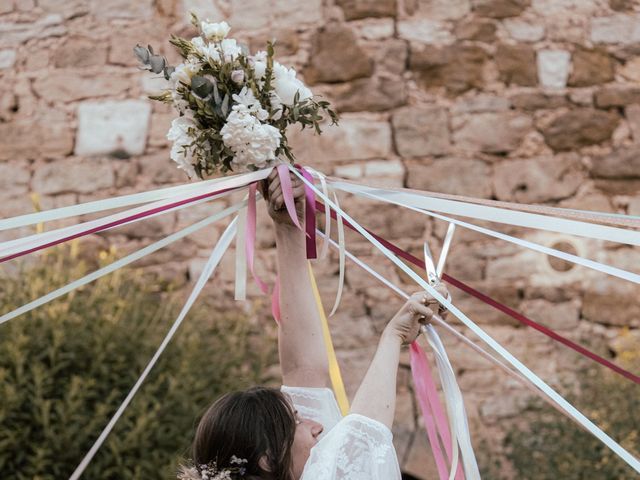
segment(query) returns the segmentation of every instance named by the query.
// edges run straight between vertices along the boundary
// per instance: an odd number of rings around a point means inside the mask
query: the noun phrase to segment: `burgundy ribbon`
[[[442,279],[450,284],[507,315],[521,323],[535,329],[562,344],[610,369],[616,373],[640,385],[640,376],[634,374],[617,365],[550,329],[532,320],[520,313],[501,303],[468,285],[463,282],[443,273]],[[368,234],[369,233],[387,248],[402,258],[422,269],[426,269],[424,261],[420,259],[367,229]],[[316,206],[318,210],[324,213],[325,209],[323,203],[317,202]],[[344,224],[353,230],[357,231],[348,221],[344,220]],[[335,211],[331,211],[331,215],[334,220],[336,219]]]
[[[305,206],[305,219],[306,241],[306,247],[307,259],[317,259],[316,236],[316,201],[314,191],[305,183],[305,195],[306,199]],[[299,167],[301,173],[306,180],[313,184],[314,182],[313,178],[309,172],[303,167]]]

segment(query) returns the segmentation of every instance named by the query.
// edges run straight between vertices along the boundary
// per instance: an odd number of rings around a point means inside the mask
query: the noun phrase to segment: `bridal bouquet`
[[[285,157],[293,163],[294,156],[287,142],[286,130],[289,125],[300,124],[303,129],[309,127],[321,134],[319,122],[323,120],[322,111],[329,115],[333,124],[337,124],[337,116],[326,101],[316,101],[312,93],[296,76],[296,71],[274,61],[274,43],[268,42],[266,50],[252,55],[234,39],[227,38],[230,28],[226,22],[216,23],[201,21],[192,13],[192,22],[201,34],[189,40],[172,35],[170,42],[180,53],[185,62],[173,67],[168,65],[166,59],[154,53],[152,47],[135,46],[134,52],[146,69],[158,74],[163,72],[169,87],[160,94],[149,98],[173,105],[180,115],[173,121],[167,137],[172,143],[171,157],[191,178],[195,175],[201,178],[219,172],[255,170],[271,165],[276,159]]]

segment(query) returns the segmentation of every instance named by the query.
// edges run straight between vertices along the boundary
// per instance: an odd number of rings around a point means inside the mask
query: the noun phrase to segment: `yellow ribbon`
[[[309,271],[313,293],[321,320],[324,341],[328,359],[330,377],[333,389],[340,409],[343,415],[347,415],[349,411],[349,403],[333,346],[327,319],[322,303],[310,262],[308,263]]]

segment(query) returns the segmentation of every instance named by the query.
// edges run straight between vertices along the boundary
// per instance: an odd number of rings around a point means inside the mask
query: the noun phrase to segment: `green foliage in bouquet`
[[[554,410],[539,406],[532,409],[511,429],[504,442],[507,456],[515,470],[515,478],[542,480],[629,480],[638,478],[636,473],[621,459],[597,439]],[[579,395],[570,394],[565,397],[614,438],[635,457],[640,457],[640,398],[638,385],[601,368],[593,368],[582,372],[579,378]],[[486,479],[501,479],[501,462],[485,447],[482,453]],[[617,360],[634,372],[640,369],[640,349],[636,347],[635,352],[624,352]]]
[[[262,168],[277,158],[285,158],[293,162],[295,157],[287,140],[286,131],[289,126],[299,124],[302,129],[310,128],[321,135],[321,123],[327,114],[332,124],[337,124],[338,117],[327,101],[315,99],[312,93],[296,76],[295,71],[286,68],[274,61],[274,43],[268,42],[266,51],[252,56],[246,47],[237,45],[235,40],[226,38],[229,28],[226,23],[216,24],[201,21],[192,13],[192,22],[201,35],[191,40],[172,35],[170,42],[184,59],[184,63],[174,67],[168,65],[165,59],[153,53],[152,47],[135,46],[134,52],[146,69],[163,74],[169,82],[169,88],[159,95],[151,95],[150,99],[173,105],[181,115],[189,114],[193,121],[185,122],[181,132],[177,125],[168,135],[178,148],[172,151],[172,157],[188,174],[192,167],[200,178],[219,172],[224,173],[241,167],[248,170]],[[238,95],[242,96],[245,104],[251,107],[240,112],[254,117],[255,121],[244,125],[247,130],[246,152],[244,145],[232,144],[228,139],[239,136],[237,127],[233,132],[228,126],[230,115],[239,102]],[[259,147],[249,144],[258,143],[262,140],[271,140],[272,149]],[[229,133],[225,136],[225,125]]]
[[[138,272],[120,270],[78,291],[0,326],[0,477],[17,480],[36,479],[45,480],[67,478],[90,447],[137,379],[169,328],[183,300],[183,294],[160,292]],[[175,478],[178,464],[186,457],[197,417],[221,393],[259,383],[263,378],[264,365],[275,362],[275,343],[245,317],[218,312],[201,297],[199,307],[195,307],[135,398],[83,475],[84,479],[144,479]],[[69,257],[67,249],[37,259],[35,265],[23,269],[18,277],[3,277],[0,298],[1,311],[5,312],[85,274],[88,267]]]

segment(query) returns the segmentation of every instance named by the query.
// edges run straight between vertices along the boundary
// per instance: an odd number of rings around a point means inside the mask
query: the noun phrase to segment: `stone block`
[[[454,130],[453,136],[454,144],[463,149],[476,152],[481,151],[489,153],[504,153],[517,149],[526,135],[531,130],[532,122],[529,116],[524,115],[513,112],[499,112],[497,113],[483,113],[454,118],[452,123]]]
[[[69,102],[91,98],[107,96],[116,96],[124,93],[131,87],[131,80],[125,76],[109,74],[104,74],[98,75],[86,73],[81,73],[77,71],[53,71],[45,77],[41,77],[36,79],[33,85],[34,90],[40,97],[48,99],[54,102]]]
[[[336,4],[342,8],[346,20],[355,20],[370,17],[396,17],[396,0],[337,0]]]
[[[495,41],[496,35],[496,26],[494,22],[488,19],[476,18],[472,18],[457,24],[455,28],[455,37],[462,40],[472,40],[489,43]]]
[[[609,82],[614,79],[614,63],[613,59],[605,50],[599,49],[588,49],[580,47],[573,52],[572,59],[572,68],[568,84],[573,87],[584,87]]]
[[[529,318],[545,326],[554,330],[571,330],[578,327],[580,313],[577,303],[571,301],[559,303],[553,303],[543,299],[533,299],[531,300],[525,300],[520,307],[520,311]]]
[[[37,165],[34,169],[34,174],[32,184],[32,190],[41,194],[56,194],[72,192],[83,193],[92,193],[98,190],[113,187],[115,183],[115,176],[112,164],[109,159],[99,159],[89,160],[71,157],[51,162]]]
[[[16,197],[24,195],[28,192],[29,186],[28,184],[31,176],[29,165],[25,162],[0,162],[0,197],[4,199],[12,197]],[[3,211],[3,218],[6,214]]]
[[[492,193],[491,167],[481,160],[473,160],[453,158],[442,158],[427,164],[411,161],[407,163],[407,186],[415,189],[484,198],[490,198]]]
[[[390,39],[394,36],[395,30],[395,21],[391,18],[368,18],[366,19],[353,21],[349,23],[357,34],[358,37],[367,40],[377,40]]]
[[[18,23],[6,22],[0,22],[0,48],[7,47],[15,47],[24,44],[33,39],[43,39],[53,37],[60,37],[65,35],[69,32],[67,28],[63,23],[63,17],[58,14],[50,14],[39,19],[33,22],[22,22]]]
[[[421,0],[417,3],[418,9],[412,13],[416,16],[437,20],[459,20],[466,16],[471,10],[471,5],[470,0]]]
[[[392,121],[395,143],[398,153],[403,157],[420,157],[446,154],[451,148],[447,113],[445,109],[435,106],[429,107],[407,107],[396,111],[392,117]]]
[[[382,111],[391,109],[406,104],[407,98],[407,91],[405,82],[402,78],[388,74],[383,74],[368,78],[360,79],[336,85],[331,89],[332,104],[340,112],[369,111]]]
[[[414,42],[425,44],[442,44],[451,42],[454,39],[451,33],[449,25],[445,22],[441,21],[433,20],[429,18],[423,18],[417,17],[397,21],[397,28],[400,38]]]
[[[0,14],[4,14],[13,12],[14,7],[14,1],[12,0],[0,0]]]
[[[537,42],[545,38],[545,28],[544,24],[532,23],[521,18],[515,17],[517,18],[507,18],[502,22],[510,37],[517,41],[528,42]]]
[[[0,69],[9,69],[14,67],[16,59],[16,50],[4,49],[6,50],[0,50]]]
[[[331,23],[319,29],[313,37],[310,54],[310,62],[304,72],[305,78],[309,83],[330,82],[338,82],[352,80],[359,78],[371,76],[373,72],[373,61],[358,44],[355,35],[349,27],[336,23]]]
[[[519,15],[531,4],[531,0],[472,0],[473,10],[478,15],[501,19],[503,18],[514,17]]]
[[[640,306],[637,301],[637,287],[629,282],[614,278],[608,278],[606,282],[599,279],[590,281],[585,287],[582,308],[582,316],[588,321],[601,324],[632,328],[640,327]],[[628,255],[629,263],[624,263],[618,266],[622,267],[638,263],[638,255]]]
[[[207,20],[211,22],[219,22],[224,20],[225,16],[223,11],[216,0],[179,0],[175,6],[175,16],[182,20],[183,24],[189,25],[191,21],[191,17],[190,12],[194,12],[200,20]],[[231,28],[237,28],[234,24]]]
[[[569,102],[566,96],[562,94],[539,92],[529,92],[527,93],[518,93],[510,97],[510,101],[515,108],[527,111],[533,111],[541,109],[555,109],[569,106]]]
[[[90,0],[89,6],[91,14],[100,19],[147,19],[152,17],[154,12],[153,5],[153,0],[138,0],[134,2],[126,0],[111,0],[107,2],[100,0]]]
[[[321,170],[335,163],[344,161],[387,158],[391,153],[391,129],[388,122],[352,117],[342,117],[339,127],[325,127],[321,136],[314,135],[309,129],[300,132],[298,128],[288,133],[290,143],[296,156],[302,164],[308,164]]]
[[[117,151],[123,151],[131,155],[138,155],[144,153],[148,131],[151,108],[149,102],[137,100],[127,100],[123,101],[85,102],[78,106],[78,131],[75,149],[75,155],[94,155],[107,154]]]
[[[640,15],[635,15],[620,13],[609,16],[592,18],[591,23],[590,37],[592,42],[596,43],[613,44],[633,44],[640,41]]]
[[[634,144],[640,144],[640,105],[635,104],[633,105],[629,105],[625,110],[625,116],[629,124]]]
[[[323,19],[322,0],[296,0],[285,2],[278,0],[230,0],[229,5],[229,24],[237,31],[241,30],[252,31],[268,27],[287,28],[297,29],[302,25],[314,25],[321,24]]]
[[[537,54],[538,75],[540,84],[544,87],[556,89],[562,89],[566,87],[568,78],[571,58],[571,54],[567,51],[563,50],[540,50]]]
[[[566,198],[574,194],[585,179],[586,175],[582,168],[579,156],[574,154],[547,158],[539,158],[504,161],[494,167],[494,187],[498,200],[512,201],[520,203],[539,203]]]
[[[398,39],[388,39],[383,41],[371,42],[363,46],[374,61],[377,73],[387,73],[395,75],[400,75],[405,72],[407,64],[408,52],[408,46],[406,41]]]
[[[555,151],[564,151],[578,149],[587,146],[597,144],[609,139],[618,125],[620,118],[616,113],[603,111],[587,108],[580,108],[562,114],[557,117],[548,125],[540,128],[547,144]]]
[[[472,97],[463,97],[457,100],[459,101],[452,107],[452,112],[457,114],[464,113],[496,112],[509,110],[510,106],[510,101],[503,96],[499,96],[486,93],[481,93]]]
[[[57,111],[50,111],[38,115],[36,119],[24,120],[18,120],[6,123],[0,122],[0,136],[3,140],[0,144],[0,160],[19,159],[37,159],[63,156],[71,153],[73,149],[73,131],[70,123],[63,112]]]
[[[599,178],[622,179],[640,178],[640,147],[636,146],[626,149],[620,149],[602,157],[594,159],[591,169],[592,175]]]
[[[435,47],[429,47],[412,44],[410,51],[409,66],[416,73],[418,84],[424,88],[437,87],[445,87],[449,93],[460,94],[470,89],[475,88],[481,89],[484,83],[483,78],[483,71],[489,55],[480,47],[473,45],[453,45],[439,48]]]
[[[38,7],[49,13],[53,13],[61,15],[66,19],[74,18],[83,16],[89,13],[89,6],[86,0],[38,0]]]
[[[537,73],[535,52],[533,48],[527,45],[517,45],[499,44],[496,50],[495,59],[499,74],[499,79],[508,85],[513,84],[525,86],[534,86],[537,82]]]
[[[640,87],[630,86],[614,86],[610,87],[605,87],[594,93],[594,99],[596,106],[600,108],[621,107],[626,107],[630,104],[635,103],[640,103]]]
[[[640,57],[636,57],[626,61],[622,67],[618,71],[622,77],[632,82],[640,82]]]
[[[294,55],[299,49],[300,43],[299,34],[296,30],[290,29],[272,29],[267,32],[262,31],[251,37],[249,45],[251,51],[256,52],[262,50],[266,50],[268,41],[275,39],[276,41],[275,47],[276,57]]]
[[[64,42],[55,49],[51,58],[55,67],[60,68],[81,68],[93,66],[101,66],[107,63],[107,45],[103,42],[96,42],[89,38],[81,36],[71,36],[66,38]]]

